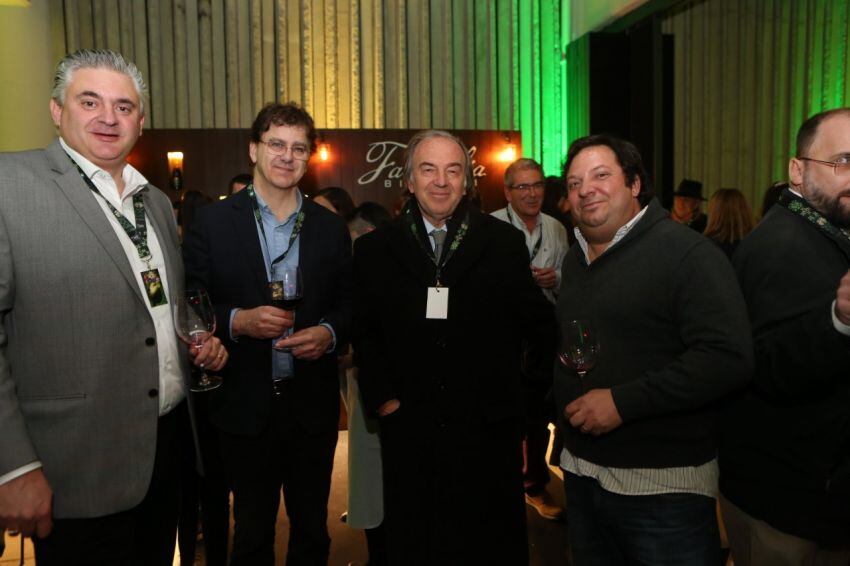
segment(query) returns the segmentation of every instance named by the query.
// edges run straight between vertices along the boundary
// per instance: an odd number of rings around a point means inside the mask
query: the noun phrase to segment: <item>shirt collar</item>
[[[254,195],[256,199],[258,208],[266,218],[272,218],[276,225],[284,225],[293,220],[302,209],[303,203],[303,199],[299,189],[295,188],[296,201],[297,203],[296,208],[292,214],[282,221],[278,223],[276,216],[267,203],[263,199],[258,191],[254,188]]]
[[[628,233],[639,221],[644,215],[648,209],[648,206],[644,206],[643,209],[628,222],[617,230],[611,242],[606,250],[609,249],[624,238]],[[574,232],[577,241],[584,254],[588,266],[591,262],[588,253],[589,247],[587,241],[581,233],[578,227],[574,227]]]
[[[86,158],[81,154],[73,149],[60,137],[59,142],[62,147],[81,169],[85,175],[93,181],[98,177],[102,177],[104,175],[109,178],[110,182],[114,182],[109,174]],[[125,188],[121,196],[122,200],[134,194],[143,188],[148,185],[148,181],[141,173],[128,163],[126,163],[122,172],[122,178],[124,182]]]
[[[528,231],[527,226],[525,222],[517,211],[513,208],[512,203],[508,203],[507,207],[508,215],[511,224],[523,230]],[[535,229],[539,226],[541,226],[542,218],[542,211],[538,213],[538,214],[535,220]],[[514,217],[516,220],[521,226],[516,226],[513,221]]]

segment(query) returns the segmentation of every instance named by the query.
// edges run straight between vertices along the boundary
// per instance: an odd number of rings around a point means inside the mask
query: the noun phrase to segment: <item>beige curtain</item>
[[[338,128],[441,128],[516,129],[520,126],[515,104],[517,34],[520,0],[477,1],[473,0],[51,0],[53,13],[63,22],[64,33],[57,51],[66,52],[85,47],[102,47],[118,50],[137,63],[150,85],[150,128],[227,128],[248,126],[260,105],[273,100],[295,100],[310,110],[319,127]]]
[[[702,181],[709,194],[721,187],[739,188],[758,212],[765,189],[775,180],[787,180],[787,161],[792,155],[796,131],[806,117],[822,110],[849,105],[850,85],[847,80],[850,69],[850,20],[847,0],[706,0],[686,4],[669,16],[663,24],[663,32],[675,35],[674,182],[686,177]]]

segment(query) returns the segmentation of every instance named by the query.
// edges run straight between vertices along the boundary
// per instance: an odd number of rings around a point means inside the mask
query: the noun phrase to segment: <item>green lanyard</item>
[[[285,251],[269,263],[269,269],[271,273],[275,265],[284,260],[292,248],[293,243],[299,236],[303,223],[305,215],[302,209],[298,213],[295,224]],[[270,252],[271,248],[263,226],[262,215],[257,201],[255,192],[252,184],[245,188],[252,202],[254,216],[266,244],[267,251]]]
[[[441,286],[440,277],[442,269],[454,254],[465,236],[469,226],[469,212],[467,211],[460,226],[454,235],[447,252],[442,253],[439,263],[435,257],[434,252],[431,246],[426,244],[427,235],[423,235],[416,220],[412,207],[419,206],[414,199],[410,199],[404,213],[407,223],[414,237],[434,264],[436,268],[435,279],[437,287]]]
[[[804,199],[796,195],[786,188],[780,195],[778,203],[792,212],[800,216],[822,230],[832,235],[841,239],[850,240],[850,232],[846,229],[837,227],[826,219],[821,213],[816,210]]]
[[[124,215],[111,204],[102,194],[93,182],[83,171],[70,155],[68,157],[76,167],[80,175],[84,181],[91,190],[102,198],[122,228],[136,248],[139,258],[146,263],[149,270],[152,256],[147,243],[147,230],[145,212],[145,208],[143,200],[142,193],[147,190],[147,187],[133,195],[132,199],[136,224],[135,228],[124,216]]]
[[[540,249],[542,242],[543,238],[543,234],[542,219],[537,226],[540,230],[540,235],[533,247],[533,249],[530,255],[530,260],[533,262]],[[513,217],[510,211],[510,204],[506,208],[508,219],[510,224],[516,227]]]

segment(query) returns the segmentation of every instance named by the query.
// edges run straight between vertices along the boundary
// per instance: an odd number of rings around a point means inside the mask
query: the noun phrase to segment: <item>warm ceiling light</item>
[[[171,175],[175,169],[179,169],[182,171],[184,157],[183,152],[167,152],[168,165],[169,175]]]
[[[330,147],[328,143],[323,143],[318,145],[318,156],[321,161],[325,162],[329,161],[330,157]]]
[[[499,154],[499,161],[504,162],[510,163],[516,160],[517,153],[516,144],[509,143],[504,146],[503,150]]]
[[[183,162],[183,152],[167,152],[168,168],[170,179],[170,183],[171,187],[175,192],[179,192],[182,188],[183,184],[182,174]]]

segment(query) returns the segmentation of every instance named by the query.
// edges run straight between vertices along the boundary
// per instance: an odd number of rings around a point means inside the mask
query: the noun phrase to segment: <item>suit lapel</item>
[[[402,266],[406,268],[419,281],[427,282],[428,286],[434,283],[435,269],[433,262],[417,242],[408,225],[403,215],[387,228],[391,231],[388,238],[390,251]]]
[[[241,191],[237,195],[230,197],[234,211],[232,216],[233,228],[236,238],[239,243],[235,248],[245,255],[245,260],[254,276],[256,285],[261,291],[261,295],[266,298],[268,293],[268,278],[257,227],[250,198],[246,191]]]
[[[304,289],[315,288],[313,281],[314,274],[320,273],[320,265],[321,255],[318,250],[318,243],[322,237],[322,230],[317,219],[315,208],[315,204],[309,201],[304,197],[302,201],[302,210],[305,215],[298,241],[299,257],[298,262],[303,280]]]
[[[444,268],[446,284],[450,285],[462,279],[469,269],[474,266],[486,247],[488,242],[484,230],[482,213],[470,207],[469,216],[469,227],[459,246]]]
[[[112,261],[124,277],[140,301],[145,302],[136,279],[137,275],[133,272],[118,237],[91,190],[82,179],[76,168],[57,140],[47,148],[46,152],[50,159],[54,170],[58,175],[54,180],[59,190],[63,193],[82,220],[93,233]]]

